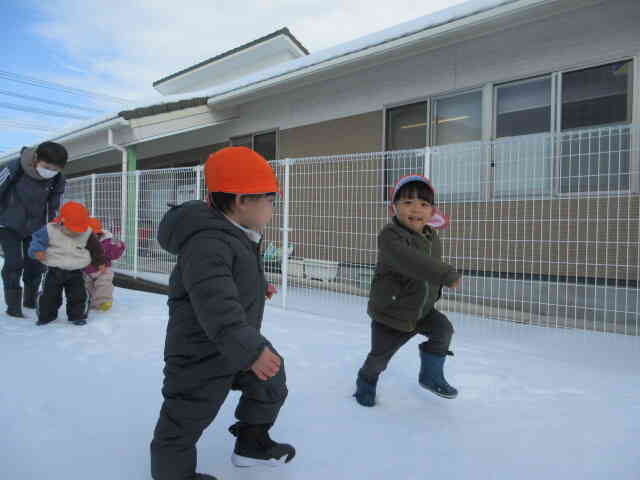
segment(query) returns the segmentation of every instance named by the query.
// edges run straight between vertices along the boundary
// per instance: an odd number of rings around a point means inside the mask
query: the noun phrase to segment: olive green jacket
[[[401,225],[395,216],[392,221],[384,227],[378,236],[378,260],[369,295],[368,314],[373,320],[398,330],[408,332],[415,331],[418,320],[431,311],[440,297],[442,285],[450,286],[461,277],[454,267],[442,262],[442,249],[440,240],[435,230],[427,227],[422,235]]]

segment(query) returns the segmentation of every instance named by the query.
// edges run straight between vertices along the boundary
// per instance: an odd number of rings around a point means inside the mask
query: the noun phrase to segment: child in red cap
[[[372,320],[371,350],[357,376],[355,398],[360,405],[370,407],[375,404],[376,388],[379,376],[397,350],[417,334],[425,335],[429,339],[419,345],[421,365],[418,381],[421,386],[444,398],[456,398],[458,391],[445,380],[443,372],[444,361],[449,352],[453,328],[448,318],[434,307],[444,286],[455,289],[459,284],[460,276],[454,267],[443,262],[441,244],[436,230],[448,226],[448,217],[434,207],[434,190],[429,179],[419,175],[410,175],[399,179],[391,195],[391,205],[392,221],[386,225],[378,235],[378,259],[369,297],[368,313]]]
[[[82,204],[75,202],[67,202],[62,207],[58,217],[34,233],[28,253],[30,257],[38,260],[47,266],[42,291],[38,296],[36,304],[38,318],[37,325],[44,325],[56,319],[58,311],[62,303],[62,291],[66,294],[68,320],[76,325],[85,325],[89,303],[83,276],[83,269],[92,264],[104,271],[105,260],[101,245],[89,227],[89,213]]]
[[[291,445],[274,441],[269,433],[288,394],[283,358],[260,330],[266,297],[274,292],[268,290],[260,252],[261,232],[272,218],[274,198],[279,189],[275,171],[263,157],[246,147],[229,147],[210,155],[204,167],[209,202],[192,201],[173,208],[165,215],[158,229],[158,241],[165,250],[177,256],[177,263],[170,277],[169,296],[169,321],[166,334],[163,403],[151,446],[151,472],[154,480],[215,480],[214,476],[196,472],[196,443],[216,415],[231,390],[242,391],[235,414],[238,421],[228,429],[236,438],[232,461],[235,466],[246,467],[263,464],[275,465],[290,462],[296,451]]]
[[[121,257],[125,249],[125,243],[115,239],[112,233],[103,228],[101,221],[97,218],[91,217],[89,220],[89,224],[100,243],[104,252],[106,262],[105,269],[101,270],[92,264],[86,267],[84,271],[85,284],[90,298],[90,308],[102,311],[107,311],[111,309],[113,302],[113,296],[114,286],[113,284],[114,274],[111,268],[111,263]]]

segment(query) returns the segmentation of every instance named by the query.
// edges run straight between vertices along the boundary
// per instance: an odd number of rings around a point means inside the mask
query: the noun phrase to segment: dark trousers
[[[228,376],[215,376],[217,358],[207,361],[202,361],[192,367],[188,367],[189,371],[178,371],[168,374],[172,370],[168,365],[165,369],[165,380],[163,390],[164,400],[151,444],[151,472],[154,480],[190,480],[194,478],[197,460],[196,444],[203,432],[213,421],[231,389],[243,392],[235,412],[237,420],[250,424],[273,424],[287,396],[286,377],[283,362],[278,374],[266,381],[261,381],[250,371]]]
[[[42,292],[39,296],[37,302],[37,307],[38,321],[41,323],[47,323],[56,320],[59,308],[62,304],[62,298],[63,290],[66,297],[67,303],[66,302],[67,316],[69,321],[83,320],[87,318],[89,302],[82,270],[65,270],[54,267],[49,267],[45,274],[43,283]]]
[[[38,261],[28,256],[28,249],[31,242],[31,237],[22,238],[15,231],[5,228],[0,228],[0,241],[4,254],[4,265],[2,269],[2,278],[5,289],[17,289],[21,288],[20,280],[22,276],[25,285],[30,285],[36,288],[39,286],[45,267]]]
[[[416,335],[420,334],[428,337],[422,348],[428,352],[440,355],[447,355],[454,331],[453,326],[446,316],[433,308],[424,318],[420,319],[415,330],[411,332],[405,332],[394,329],[375,321],[372,322],[371,350],[358,374],[370,383],[374,383],[378,377],[386,368],[393,355],[405,344]]]

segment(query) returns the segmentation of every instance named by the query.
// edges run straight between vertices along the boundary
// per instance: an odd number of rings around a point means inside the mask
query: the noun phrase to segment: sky
[[[120,110],[124,100],[137,101],[158,96],[151,84],[158,79],[285,27],[312,53],[465,2],[461,0],[396,1],[292,0],[251,1],[247,0],[188,0],[176,8],[176,2],[167,0],[45,0],[0,0],[0,93],[0,155],[17,150],[23,145],[32,145],[86,120]],[[59,85],[77,90],[61,91]]]

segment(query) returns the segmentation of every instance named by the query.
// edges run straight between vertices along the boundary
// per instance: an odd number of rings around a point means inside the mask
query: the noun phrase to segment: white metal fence
[[[452,217],[450,229],[441,232],[445,259],[465,274],[461,289],[443,291],[442,309],[536,325],[587,329],[638,335],[640,326],[639,280],[640,274],[639,127],[628,125],[550,135],[535,135],[414,150],[293,159],[272,162],[284,190],[276,205],[275,217],[265,233],[264,256],[268,278],[281,289],[274,302],[282,307],[339,315],[341,305],[356,302],[366,309],[366,297],[376,262],[376,236],[388,219],[388,191],[399,176],[421,172],[434,179],[437,205]],[[128,243],[128,254],[117,264],[117,268],[151,280],[166,280],[175,259],[157,246],[156,229],[169,204],[205,197],[205,186],[201,167],[113,174],[94,175],[69,181],[64,199],[82,201],[110,229]]]

